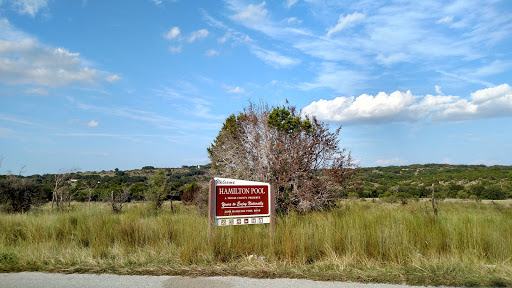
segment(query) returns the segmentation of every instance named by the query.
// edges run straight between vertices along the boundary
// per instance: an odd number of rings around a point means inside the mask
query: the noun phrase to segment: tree
[[[71,174],[79,170],[79,168],[72,168],[70,169],[59,169],[59,173],[55,174],[54,179],[55,186],[54,187],[52,197],[52,209],[56,205],[57,209],[63,209],[63,204],[67,199],[70,205],[72,195],[70,193],[70,180]],[[69,210],[69,204],[67,209]]]
[[[105,196],[104,200],[109,202],[111,206],[111,210],[113,214],[121,213],[124,206],[129,200],[130,196],[130,192],[129,187],[125,186],[121,186],[115,185],[111,187],[110,186],[110,191],[109,195],[105,195]]]
[[[184,189],[181,199],[182,202],[188,204],[188,203],[192,203],[196,197],[196,195],[200,192],[201,188],[197,183],[194,182],[190,184]]]
[[[10,173],[1,179],[0,180],[0,204],[4,204],[6,212],[21,213],[29,211],[34,205],[42,204],[42,195],[41,191],[34,181],[22,177],[23,167],[17,176]],[[0,155],[0,168],[3,157]]]
[[[276,186],[277,210],[283,212],[287,211],[291,208],[303,212],[328,208],[334,199],[334,190],[356,171],[349,152],[339,146],[339,135],[341,127],[331,132],[328,125],[319,121],[314,117],[303,116],[294,106],[272,107],[263,104],[257,105],[252,103],[236,116],[233,114],[226,119],[217,137],[207,150],[214,170],[218,175],[249,180],[268,182]]]
[[[150,178],[149,185],[146,195],[146,200],[150,201],[153,209],[158,212],[169,193],[169,186],[165,172],[161,169],[154,175]]]

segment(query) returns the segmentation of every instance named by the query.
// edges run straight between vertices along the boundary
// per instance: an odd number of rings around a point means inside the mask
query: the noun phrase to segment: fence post
[[[213,235],[214,231],[214,227],[215,199],[215,181],[216,180],[212,179],[209,182],[209,187],[208,208],[208,241],[209,243]]]
[[[271,184],[270,187],[270,201],[269,205],[270,213],[270,235],[273,239],[275,232],[275,223],[276,219],[275,206],[276,202],[275,195],[275,190],[274,185]]]

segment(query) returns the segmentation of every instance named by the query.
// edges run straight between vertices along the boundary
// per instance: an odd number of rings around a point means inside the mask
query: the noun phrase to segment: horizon
[[[512,1],[367,1],[352,3],[307,0],[259,1],[226,0],[217,2],[166,0],[118,1],[4,0],[0,2],[0,154],[3,158],[0,175],[26,168],[24,175],[55,174],[58,170],[78,167],[86,171],[139,169],[144,166],[165,167],[196,166],[209,161],[206,149],[213,142],[228,115],[241,111],[250,102],[281,106],[288,101],[306,114],[314,116],[335,128],[341,125],[340,146],[346,147],[360,167],[407,166],[417,164],[486,165],[512,165],[512,136],[509,132],[512,116]]]
[[[425,163],[423,164],[415,164],[397,165],[375,166],[370,166],[360,167],[362,166],[355,167],[351,167],[351,169],[368,168],[378,168],[401,167],[418,166],[435,165],[458,166],[473,166],[489,168],[494,167],[512,167],[512,165],[502,165],[498,164],[494,165],[476,164],[457,164],[435,163]],[[150,170],[163,169],[183,169],[192,167],[205,166],[211,165],[211,163],[206,164],[188,165],[183,165],[180,167],[154,167]],[[119,168],[115,168],[111,170],[91,170],[83,171],[79,169],[70,174],[81,173],[97,173],[118,172],[115,170]],[[29,177],[39,175],[44,175],[46,174],[51,175],[58,174],[61,172],[59,171],[55,173],[43,173],[41,174],[37,173],[28,175],[24,173],[18,174],[24,177]],[[144,166],[140,168],[126,169],[124,170],[120,169],[117,171],[127,172],[125,171],[144,170]],[[7,171],[11,173],[0,173],[0,176],[15,175],[12,171]],[[199,168],[203,170],[203,167]],[[63,172],[66,173],[66,171]]]

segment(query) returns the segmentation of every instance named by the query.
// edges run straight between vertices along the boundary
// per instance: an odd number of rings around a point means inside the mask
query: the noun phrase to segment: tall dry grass
[[[166,209],[155,215],[147,204],[129,204],[122,214],[111,214],[108,206],[101,204],[91,206],[76,204],[71,212],[52,212],[44,208],[22,215],[0,215],[0,271],[40,270],[53,271],[75,271],[166,274],[184,273],[215,274],[231,273],[264,277],[281,276],[363,281],[405,282],[422,284],[465,285],[508,285],[512,284],[512,208],[508,205],[489,205],[478,203],[439,203],[440,214],[436,218],[427,203],[396,204],[351,201],[342,203],[332,211],[311,213],[306,215],[290,214],[278,217],[274,237],[270,237],[267,225],[216,227],[214,237],[208,242],[207,218],[197,213],[194,207],[177,205],[175,214]],[[269,263],[252,262],[246,259],[251,253],[269,258]]]

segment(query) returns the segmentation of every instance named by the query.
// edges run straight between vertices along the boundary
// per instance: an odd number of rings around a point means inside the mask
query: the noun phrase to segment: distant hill
[[[465,198],[496,199],[512,198],[512,166],[459,165],[437,164],[397,166],[361,168],[346,193],[355,193],[360,197],[383,197],[400,194],[407,194],[413,197],[429,197],[431,192],[430,188],[433,183],[438,197],[459,198]]]

